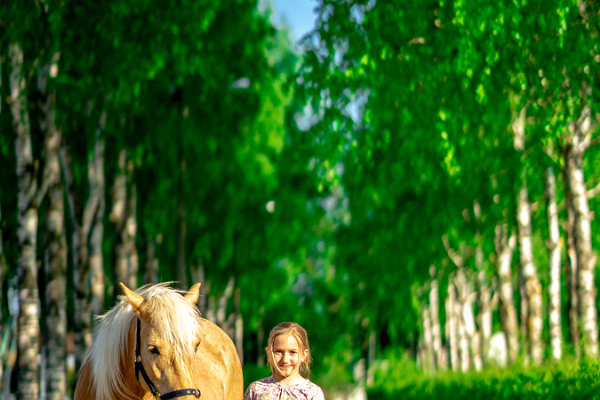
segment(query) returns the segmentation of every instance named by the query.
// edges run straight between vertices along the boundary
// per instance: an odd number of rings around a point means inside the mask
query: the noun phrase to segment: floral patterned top
[[[253,382],[246,391],[244,396],[244,400],[324,400],[324,393],[320,387],[307,379],[303,382],[292,386],[288,386],[280,385],[271,375],[269,377]]]

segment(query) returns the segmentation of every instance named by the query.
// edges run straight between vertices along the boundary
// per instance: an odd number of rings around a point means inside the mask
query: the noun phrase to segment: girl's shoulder
[[[309,392],[307,393],[311,394],[311,398],[316,399],[320,399],[324,398],[324,394],[322,390],[318,385],[307,379],[300,385],[298,385],[302,387],[302,391]]]
[[[253,391],[257,392],[263,391],[270,387],[275,387],[278,385],[273,376],[270,376],[265,378],[257,380],[251,383],[248,388],[247,391]]]
[[[266,378],[255,381],[250,384],[247,389],[244,396],[244,400],[252,400],[264,398],[268,394],[272,392],[277,388],[277,384],[273,377],[271,376]]]

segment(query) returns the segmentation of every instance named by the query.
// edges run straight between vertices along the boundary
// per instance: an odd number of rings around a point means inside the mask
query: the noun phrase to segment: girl
[[[291,322],[285,322],[278,325],[271,331],[266,351],[268,365],[273,375],[254,382],[248,387],[244,396],[244,400],[324,400],[324,394],[320,387],[305,378],[309,376],[312,359],[306,332],[299,324]]]

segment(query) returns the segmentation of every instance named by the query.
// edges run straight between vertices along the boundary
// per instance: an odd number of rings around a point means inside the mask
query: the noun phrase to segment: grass
[[[592,362],[579,363],[566,362],[553,365],[527,368],[519,367],[500,369],[489,369],[482,372],[458,373],[446,372],[433,376],[411,373],[404,376],[398,371],[388,371],[387,378],[379,376],[374,387],[368,390],[368,400],[389,400],[393,399],[412,400],[448,400],[452,399],[479,400],[529,400],[600,399],[600,364]],[[394,375],[395,379],[390,379],[390,375]]]

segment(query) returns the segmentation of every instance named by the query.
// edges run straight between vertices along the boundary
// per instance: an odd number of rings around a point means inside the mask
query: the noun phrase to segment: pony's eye
[[[160,353],[159,349],[158,348],[154,346],[150,346],[149,349],[149,351],[153,354],[159,355]]]

